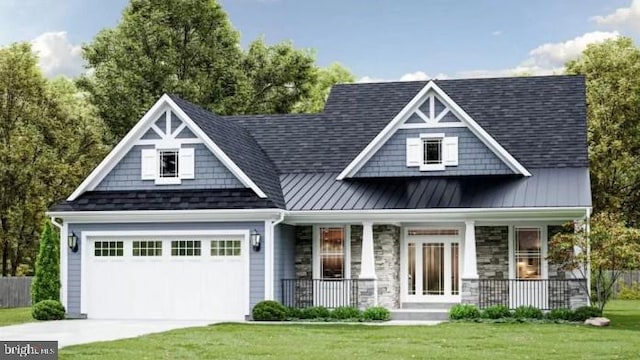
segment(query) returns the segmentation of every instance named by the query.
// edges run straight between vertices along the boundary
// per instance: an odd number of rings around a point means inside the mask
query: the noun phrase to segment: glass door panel
[[[409,243],[408,246],[408,295],[416,295],[416,280],[417,282],[416,273],[416,243]]]
[[[422,249],[423,247],[423,295],[444,295],[444,243],[424,243]]]
[[[451,243],[451,295],[459,295],[459,243]]]

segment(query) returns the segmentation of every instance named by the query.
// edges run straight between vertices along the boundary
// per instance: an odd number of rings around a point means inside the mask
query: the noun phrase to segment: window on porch
[[[516,279],[540,279],[542,275],[541,267],[542,263],[541,240],[540,228],[516,228],[515,235],[515,252],[516,274]]]
[[[344,257],[345,235],[344,228],[339,227],[331,228],[320,228],[320,268],[322,279],[344,279]]]

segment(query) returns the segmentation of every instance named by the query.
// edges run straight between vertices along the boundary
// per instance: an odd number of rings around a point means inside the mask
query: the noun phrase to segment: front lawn
[[[14,325],[17,324],[34,321],[31,314],[31,307],[23,307],[21,308],[16,308],[0,309],[0,326]]]
[[[300,325],[227,324],[178,330],[131,339],[75,346],[63,349],[60,353],[62,359],[261,359],[323,359],[332,358],[355,359],[513,359],[626,359],[637,358],[640,353],[640,301],[616,301],[609,305],[605,315],[611,319],[613,325],[609,328],[595,328],[578,325],[552,324],[494,324],[452,323],[435,326],[381,326],[318,324]]]

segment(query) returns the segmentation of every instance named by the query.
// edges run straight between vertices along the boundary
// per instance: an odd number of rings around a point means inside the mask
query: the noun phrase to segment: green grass
[[[275,325],[253,324],[223,324],[205,327],[178,330],[131,339],[75,346],[63,349],[60,353],[61,359],[306,359],[517,359],[636,359],[640,354],[640,301],[614,301],[604,314],[612,320],[612,326],[608,328],[596,328],[579,325],[553,324],[501,324],[447,323],[435,326],[378,326],[356,325]]]
[[[0,326],[12,325],[34,321],[31,314],[31,307],[24,307],[22,308],[18,308],[0,309]]]

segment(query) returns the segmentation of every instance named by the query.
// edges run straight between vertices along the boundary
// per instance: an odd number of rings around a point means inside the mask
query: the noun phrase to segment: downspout
[[[272,241],[271,246],[268,245],[269,253],[264,255],[268,256],[266,260],[269,264],[269,268],[268,270],[271,274],[270,278],[271,282],[268,289],[269,292],[266,297],[271,300],[275,299],[274,288],[275,290],[275,240],[275,226],[281,223],[284,219],[285,215],[285,211],[281,210],[276,220],[270,222],[268,230],[269,234],[268,238]]]
[[[68,310],[67,297],[67,279],[68,259],[67,244],[66,240],[68,235],[68,223],[65,222],[61,223],[56,221],[56,217],[52,216],[50,218],[52,224],[58,228],[60,233],[59,246],[59,274],[60,286],[59,299],[63,306]]]
[[[587,267],[586,271],[587,281],[587,286],[588,302],[591,306],[591,275],[590,252],[590,220],[592,212],[592,208],[586,208],[585,225],[585,231],[587,238]]]

